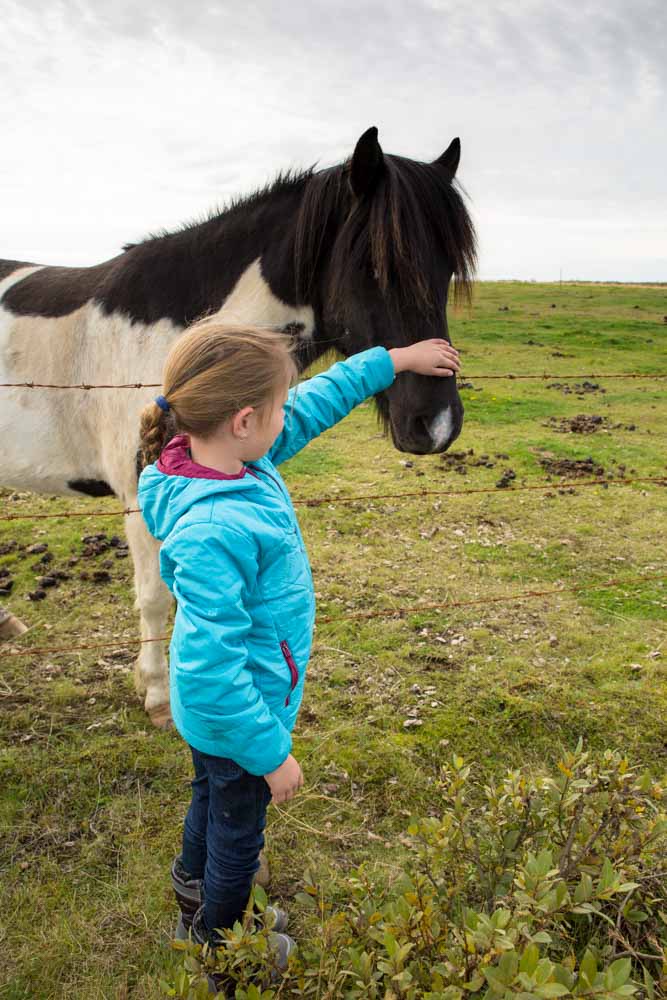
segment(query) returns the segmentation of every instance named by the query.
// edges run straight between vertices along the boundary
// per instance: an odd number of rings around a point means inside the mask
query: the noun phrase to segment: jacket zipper
[[[280,646],[290,671],[291,679],[291,684],[290,693],[286,696],[285,705],[289,705],[291,692],[294,690],[298,682],[298,670],[289,646],[286,640],[280,641]]]

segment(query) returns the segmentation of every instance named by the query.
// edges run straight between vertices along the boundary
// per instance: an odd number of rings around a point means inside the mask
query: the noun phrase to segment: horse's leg
[[[165,635],[172,598],[168,589],[160,578],[158,557],[159,542],[151,536],[139,514],[131,514],[126,517],[125,529],[134,565],[135,605],[140,614],[142,640],[155,640]],[[163,641],[147,641],[142,644],[135,666],[135,686],[139,694],[145,694],[145,708],[155,726],[163,728],[171,724],[168,668]],[[137,507],[136,499],[127,506]]]
[[[0,641],[4,641],[22,634],[28,630],[26,626],[7,609],[0,605]]]

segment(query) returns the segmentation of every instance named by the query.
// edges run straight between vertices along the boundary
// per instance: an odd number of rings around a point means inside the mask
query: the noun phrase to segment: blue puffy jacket
[[[189,457],[187,436],[172,439],[157,463],[144,468],[139,481],[139,503],[149,531],[163,543],[160,550],[160,574],[178,602],[170,650],[170,691],[172,716],[177,730],[190,745],[207,754],[231,758],[251,773],[262,776],[275,770],[291,752],[291,733],[300,707],[315,618],[315,602],[312,575],[296,515],[285,485],[276,468],[349,413],[358,404],[392,384],[396,373],[387,349],[377,346],[354,355],[293,388],[285,405],[285,426],[267,454],[232,477],[195,465]]]

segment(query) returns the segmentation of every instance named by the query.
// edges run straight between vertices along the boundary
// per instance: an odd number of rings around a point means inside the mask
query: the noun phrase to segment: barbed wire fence
[[[476,488],[459,490],[422,490],[383,494],[372,494],[343,497],[339,496],[293,499],[295,505],[316,506],[379,501],[440,496],[456,497],[491,493],[496,494],[535,491],[571,491],[583,487],[600,486],[605,487],[640,483],[667,486],[667,475],[612,478],[608,477],[533,485]],[[491,595],[467,600],[421,604],[410,607],[389,608],[355,612],[337,616],[320,616],[317,621],[322,624],[354,619],[359,620],[381,617],[393,617],[486,604],[509,603],[542,597],[552,598],[565,593],[579,593],[619,587],[629,587],[664,580],[666,573],[611,580],[543,590],[528,590],[509,595]],[[639,373],[602,373],[547,373],[459,374],[459,381],[470,388],[470,380],[555,380],[562,381],[600,379],[667,379],[667,372]],[[169,635],[147,639],[125,638],[116,642],[94,643],[56,647],[13,648],[2,653],[3,657],[58,655],[94,649],[119,648],[123,646],[168,641]],[[30,381],[14,383],[0,383],[0,388],[67,390],[89,391],[99,389],[158,389],[162,383],[52,384]],[[140,507],[109,511],[62,511],[55,513],[32,512],[0,515],[0,521],[57,519],[61,518],[125,516],[140,513]]]

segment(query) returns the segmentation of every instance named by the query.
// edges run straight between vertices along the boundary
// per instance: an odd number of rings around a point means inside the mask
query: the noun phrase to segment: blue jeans
[[[182,865],[192,877],[204,879],[204,922],[208,931],[212,932],[217,928],[229,928],[242,918],[259,864],[259,854],[263,847],[267,808],[272,796],[264,778],[250,774],[230,759],[212,756],[190,747],[196,776],[192,781],[192,800],[185,819],[182,850]]]

